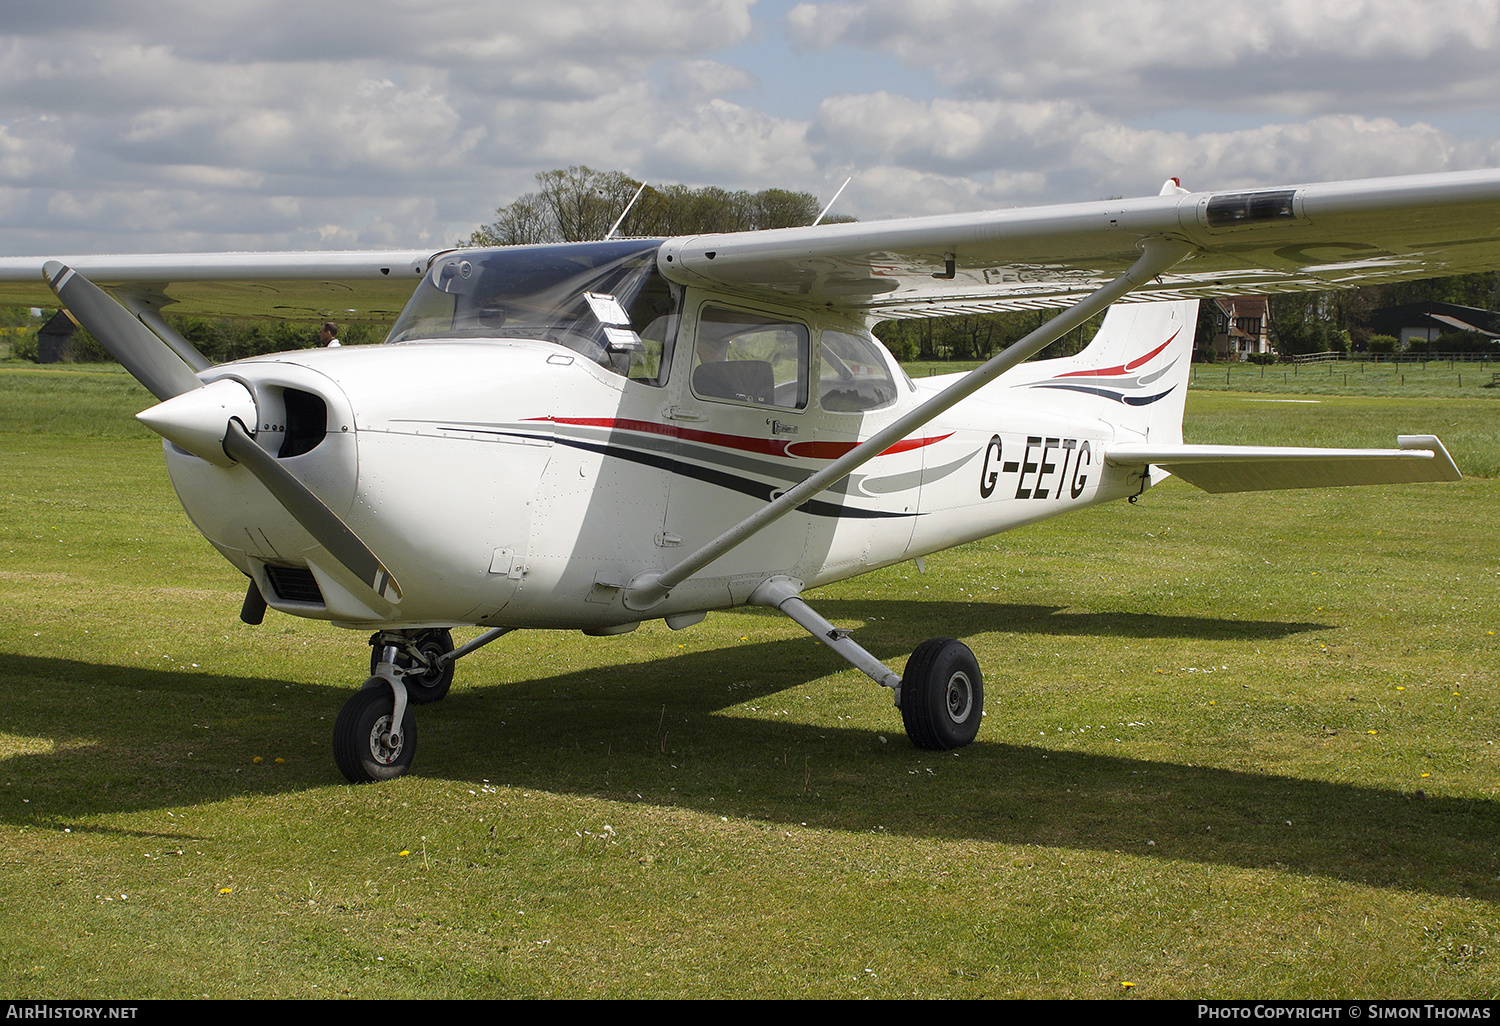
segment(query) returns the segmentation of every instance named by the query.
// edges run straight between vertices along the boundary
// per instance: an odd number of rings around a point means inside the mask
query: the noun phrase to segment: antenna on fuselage
[[[851,175],[844,182],[829,203],[825,206],[816,219],[812,223],[811,227],[818,225],[827,214],[847,186],[853,180]]]
[[[632,198],[612,226],[603,241],[607,241],[612,238],[646,187],[647,183],[643,181],[640,185]]]

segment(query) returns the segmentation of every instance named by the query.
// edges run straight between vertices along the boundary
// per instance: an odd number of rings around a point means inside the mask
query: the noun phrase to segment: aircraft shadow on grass
[[[421,719],[419,775],[834,829],[1094,850],[1319,876],[1362,884],[1500,901],[1494,838],[1500,831],[1500,803],[1420,796],[1383,788],[1052,749],[1016,738],[1003,719],[1005,681],[991,680],[992,712],[977,743],[957,753],[924,752],[907,745],[894,710],[888,731],[842,726],[839,702],[853,713],[882,696],[862,677],[854,690],[818,679],[833,673],[855,675],[801,636],[705,650],[676,650],[660,659],[560,673],[542,679],[488,683],[504,672],[503,656],[465,665],[454,692]],[[8,734],[88,740],[3,760],[9,781],[0,820],[16,825],[117,831],[76,821],[111,813],[327,787],[337,778],[326,756],[337,697],[332,688],[294,683],[10,655],[7,661]],[[1063,611],[1049,606],[990,605],[984,611],[1000,631],[1093,636],[1266,638],[1324,629],[1327,625]],[[902,651],[910,642],[913,617],[951,623],[975,613],[973,603],[822,602],[835,622],[868,619],[860,640],[877,653]]]

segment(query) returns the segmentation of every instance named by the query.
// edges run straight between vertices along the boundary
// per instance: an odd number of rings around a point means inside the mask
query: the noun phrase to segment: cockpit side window
[[[692,366],[692,391],[701,398],[798,410],[805,409],[808,403],[809,333],[805,325],[774,316],[711,305],[704,307],[699,316]]]
[[[664,385],[679,319],[681,290],[662,277],[655,266],[659,240],[611,242],[458,251],[437,259],[386,339],[392,343],[450,339],[540,339],[561,345],[619,374],[651,385]]]

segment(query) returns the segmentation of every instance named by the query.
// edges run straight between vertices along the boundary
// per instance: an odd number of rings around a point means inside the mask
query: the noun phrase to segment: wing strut
[[[1134,289],[1143,286],[1176,264],[1194,249],[1188,242],[1153,236],[1140,243],[1141,255],[1123,274],[1093,292],[947,388],[737,524],[666,571],[645,571],[637,575],[624,590],[624,605],[633,610],[647,610],[665,598],[673,588],[890,447],[1042,349]]]

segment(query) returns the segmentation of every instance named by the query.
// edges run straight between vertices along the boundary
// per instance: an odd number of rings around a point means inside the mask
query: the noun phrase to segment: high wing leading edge
[[[55,307],[55,299],[42,276],[43,264],[54,259],[106,289],[137,317],[144,311],[213,317],[297,319],[356,316],[373,320],[393,319],[405,305],[437,251],[404,249],[380,251],[91,255],[0,258],[0,304]]]

